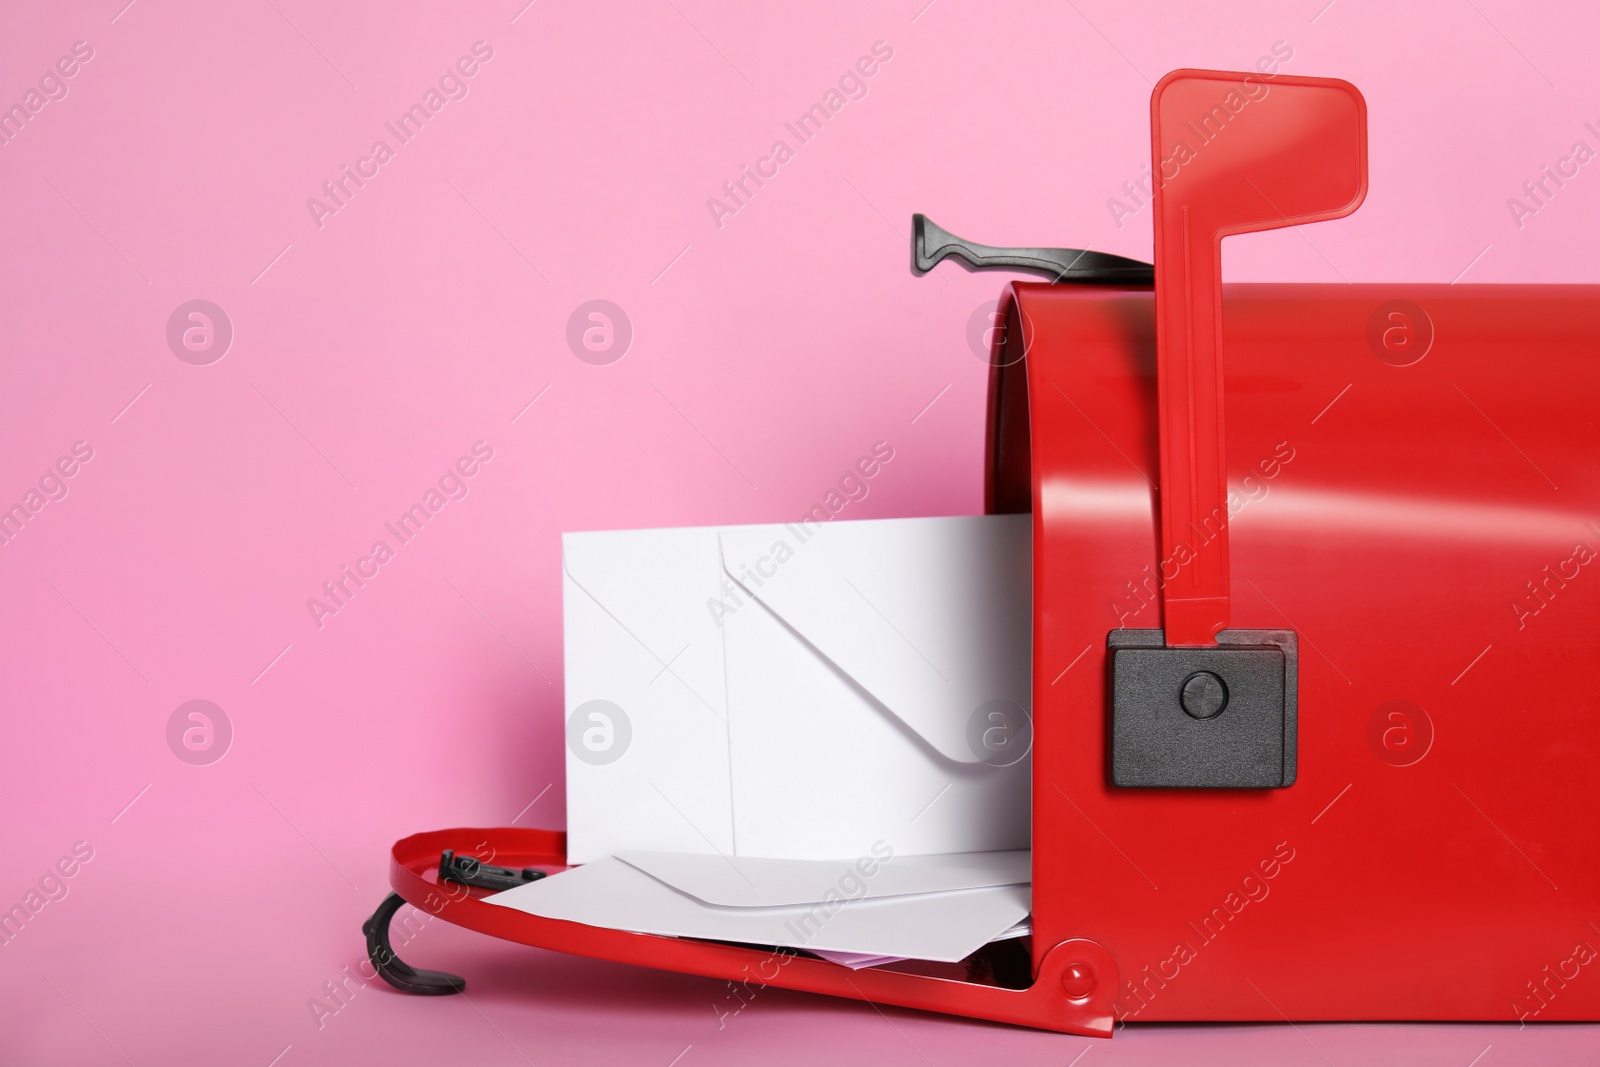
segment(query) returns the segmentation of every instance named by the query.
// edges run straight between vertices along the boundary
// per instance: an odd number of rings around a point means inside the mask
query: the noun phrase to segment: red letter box
[[[403,899],[464,926],[530,945],[661,968],[1085,1034],[1109,1034],[1117,1020],[1567,1020],[1600,1018],[1600,974],[1588,977],[1600,939],[1600,434],[1600,291],[1581,285],[1221,284],[1220,239],[1231,234],[1333,218],[1356,210],[1366,190],[1365,103],[1351,85],[1324,79],[1179,70],[1152,97],[1155,266],[1092,252],[974,246],[917,216],[915,266],[925,271],[947,256],[1052,278],[1008,287],[990,375],[987,510],[1033,514],[1033,909],[1031,942],[951,966],[903,964],[853,971],[809,955],[587,927],[481,904],[481,894],[565,861],[563,834],[532,830],[449,830],[409,837],[393,846],[392,896],[367,925],[369,953],[390,983],[414,992],[453,993],[460,979],[406,967],[389,948],[386,926]]]

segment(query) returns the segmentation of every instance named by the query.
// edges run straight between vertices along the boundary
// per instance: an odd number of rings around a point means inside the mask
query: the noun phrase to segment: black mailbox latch
[[[1296,777],[1297,733],[1297,640],[1290,630],[1227,630],[1219,634],[1217,648],[1166,647],[1163,631],[1122,629],[1108,633],[1110,713],[1110,779],[1115,786],[1162,788],[1280,788],[1292,785]]]

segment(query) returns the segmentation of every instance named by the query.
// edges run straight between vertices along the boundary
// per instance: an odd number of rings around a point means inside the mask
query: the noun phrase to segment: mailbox
[[[955,965],[905,964],[853,971],[802,953],[603,930],[483,905],[476,896],[537,872],[504,872],[504,884],[431,875],[445,849],[517,868],[563,865],[563,835],[534,829],[448,830],[409,837],[393,846],[392,897],[367,925],[369,953],[390,983],[415,992],[454,992],[461,980],[405,966],[388,946],[387,923],[403,899],[459,924],[520,943],[667,969],[1077,1033],[1108,1035],[1120,1020],[1571,1020],[1600,1018],[1600,855],[1600,358],[1600,288],[1578,285],[1224,284],[1219,242],[1232,234],[1334,218],[1356,211],[1366,191],[1366,105],[1352,85],[1329,79],[1178,70],[1157,85],[1151,102],[1156,241],[1154,266],[1096,252],[980,246],[916,217],[914,267],[924,272],[943,259],[1047,276],[1006,288],[990,364],[986,509],[1033,515],[1033,935]]]

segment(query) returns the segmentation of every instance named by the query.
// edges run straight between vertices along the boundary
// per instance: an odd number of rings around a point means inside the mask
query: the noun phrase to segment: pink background
[[[1176,5],[1106,1],[1000,6],[957,0],[768,5],[686,0],[426,4],[111,1],[7,6],[0,18],[0,104],[21,98],[80,39],[94,55],[0,152],[5,282],[0,298],[0,507],[14,503],[80,439],[95,455],[0,553],[6,731],[0,773],[0,908],[21,902],[48,867],[84,840],[94,856],[0,953],[0,1061],[25,1064],[438,1062],[833,1063],[1362,1063],[1376,1053],[1459,1067],[1600,1056],[1588,1027],[1142,1027],[1103,1043],[770,991],[718,1029],[722,984],[529,951],[433,923],[406,956],[468,976],[470,999],[413,1000],[373,984],[319,1024],[307,1002],[363,955],[358,925],[383,897],[389,843],[412,831],[456,825],[562,825],[560,531],[793,519],[881,439],[896,452],[849,518],[979,511],[985,367],[966,344],[968,320],[1005,280],[948,267],[913,279],[905,243],[913,210],[982,242],[1086,246],[1148,258],[1148,211],[1116,225],[1105,202],[1147,162],[1150,83],[1175,66],[1251,67],[1280,40],[1294,49],[1285,72],[1350,78],[1370,102],[1371,195],[1351,220],[1234,240],[1225,262],[1233,280],[1599,281],[1600,163],[1592,163],[1519,229],[1506,202],[1600,120],[1592,6],[1483,0],[1406,4],[1353,0]],[[480,439],[495,458],[337,614],[316,625],[308,601]],[[799,116],[880,39],[894,52],[853,101],[719,229],[705,203]],[[305,203],[375,140],[479,39],[494,58],[336,214],[315,222]],[[164,332],[175,307],[197,297],[222,306],[236,335],[222,360],[200,367],[176,359]],[[597,297],[624,307],[635,337],[619,363],[591,366],[567,348],[568,315]],[[167,747],[168,716],[193,698],[219,704],[235,730],[225,759],[193,767]]]

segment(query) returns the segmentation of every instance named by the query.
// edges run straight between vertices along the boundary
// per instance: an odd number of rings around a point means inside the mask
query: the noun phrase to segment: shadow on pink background
[[[769,990],[734,1016],[724,984],[554,956],[431,923],[405,955],[467,976],[468,996],[426,1001],[347,981],[343,1001],[327,993],[364,956],[358,926],[384,896],[389,843],[416,830],[456,825],[563,824],[559,535],[563,530],[793,520],[881,440],[896,454],[846,518],[978,512],[986,366],[968,345],[969,322],[1005,280],[946,267],[913,279],[906,244],[914,210],[980,242],[1086,246],[1147,259],[1149,214],[1109,206],[1148,161],[1148,98],[1152,81],[1175,66],[1251,67],[1281,41],[1285,72],[1350,78],[1370,103],[1371,194],[1353,219],[1232,241],[1225,263],[1232,280],[1599,281],[1600,163],[1590,163],[1534,213],[1507,204],[1579,139],[1600,148],[1593,9],[1484,0],[1395,5],[1358,0],[1201,4],[984,5],[962,0],[743,6],[695,0],[429,4],[109,1],[0,14],[0,103],[40,101],[0,147],[5,283],[0,294],[0,507],[39,505],[0,549],[5,701],[0,908],[22,903],[61,858],[93,851],[0,951],[0,1059],[9,1064],[628,1063],[1368,1063],[1378,1057],[1451,1066],[1600,1061],[1595,1029],[1567,1025],[1136,1027],[1100,1043]],[[568,318],[596,298],[623,308],[633,339],[620,360],[596,366],[568,347]],[[803,144],[785,129],[877,45],[891,54],[821,132]],[[168,319],[188,300],[210,300],[232,326],[225,354],[203,332],[169,345]],[[792,153],[732,214],[707,205],[782,139]],[[446,481],[426,526],[404,543],[386,529],[478,446],[472,477]],[[233,735],[220,761],[221,735],[168,733],[175,708],[197,699],[219,707]],[[441,105],[404,141],[387,129],[433,88]]]

